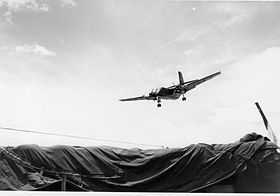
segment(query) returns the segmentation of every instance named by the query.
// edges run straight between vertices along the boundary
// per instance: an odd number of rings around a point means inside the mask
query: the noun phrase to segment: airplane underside
[[[161,99],[170,100],[174,100],[178,99],[181,95],[182,94],[174,94],[172,95],[162,96]]]
[[[184,94],[179,93],[175,93],[171,95],[158,96],[155,100],[157,100],[157,107],[161,107],[161,101],[162,99],[167,100],[174,100],[178,99],[181,95],[183,95],[182,100],[185,101],[186,101],[186,99],[184,95]]]

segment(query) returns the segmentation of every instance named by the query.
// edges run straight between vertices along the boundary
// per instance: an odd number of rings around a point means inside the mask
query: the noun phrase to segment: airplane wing
[[[201,79],[198,79],[187,81],[181,84],[182,85],[190,84],[194,84],[197,85],[209,80],[220,74],[221,74],[221,72],[217,72],[213,74],[212,74]],[[176,86],[180,86],[180,84],[176,85],[173,85],[166,88],[172,89],[178,87]]]
[[[145,100],[154,100],[154,97],[148,96],[138,96],[140,97],[136,97],[130,98],[120,99],[120,101],[130,101]]]
[[[189,80],[191,81],[187,81],[181,84],[173,85],[166,88],[171,89],[172,89],[177,87],[181,85],[183,85],[197,81],[198,80]]]
[[[217,72],[215,73],[210,75],[203,78],[199,79],[193,82],[195,83],[193,84],[197,85],[207,81],[215,77],[220,74],[221,74],[221,72]]]

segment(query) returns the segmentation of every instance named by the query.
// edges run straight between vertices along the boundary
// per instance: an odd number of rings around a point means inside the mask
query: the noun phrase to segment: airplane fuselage
[[[171,89],[165,88],[163,87],[159,89],[157,93],[152,94],[155,98],[155,100],[160,99],[164,99],[169,100],[167,99],[174,100],[180,98],[180,96],[184,94],[188,91],[196,87],[194,86],[196,85],[186,85],[181,88],[175,88]]]
[[[181,93],[175,93],[177,92],[174,93],[170,95],[168,95],[160,96],[161,99],[164,99],[169,100],[167,99],[173,100],[178,99],[181,95]]]

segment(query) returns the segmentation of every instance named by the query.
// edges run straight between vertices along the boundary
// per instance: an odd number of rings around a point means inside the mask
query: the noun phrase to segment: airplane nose
[[[183,90],[179,87],[174,90],[176,91],[174,92],[179,93]]]

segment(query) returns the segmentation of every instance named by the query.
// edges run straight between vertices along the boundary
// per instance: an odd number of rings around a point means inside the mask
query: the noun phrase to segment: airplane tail
[[[184,84],[183,74],[179,71],[178,72],[179,80],[179,84],[182,85]]]

